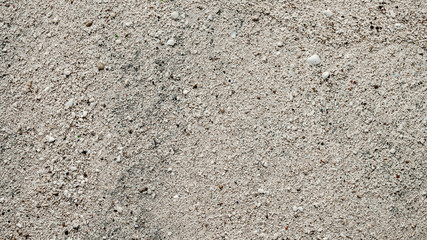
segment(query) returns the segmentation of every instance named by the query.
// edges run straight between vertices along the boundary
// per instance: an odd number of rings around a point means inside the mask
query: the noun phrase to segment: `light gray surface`
[[[319,1],[163,1],[0,1],[0,8],[0,85],[0,235],[2,239],[339,239],[423,239],[427,235],[426,124],[426,1]],[[306,60],[314,54],[320,56],[320,65],[310,65]],[[331,73],[327,79],[321,78],[324,71]]]

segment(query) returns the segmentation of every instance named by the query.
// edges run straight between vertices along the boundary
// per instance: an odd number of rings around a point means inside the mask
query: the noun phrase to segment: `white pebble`
[[[176,20],[177,19],[179,18],[179,13],[176,11],[175,11],[171,13],[171,17]]]
[[[212,15],[208,15],[207,19],[210,21],[213,19]]]
[[[172,46],[174,46],[176,43],[175,39],[172,38],[167,41],[167,45]]]
[[[47,136],[46,137],[47,142],[51,143],[55,141],[55,138],[49,135]]]
[[[184,96],[185,94],[186,96],[189,92],[189,90],[185,89],[183,91]]]
[[[330,75],[331,74],[327,71],[326,71],[322,73],[322,77],[323,79],[327,79]]]
[[[258,188],[258,193],[260,194],[264,194],[265,192],[265,190],[260,188],[259,190]]]
[[[124,210],[123,209],[121,206],[116,206],[116,211],[120,213]]]
[[[172,235],[172,232],[169,232],[167,233],[169,237],[170,236]]]
[[[283,42],[280,41],[276,43],[277,47],[282,47],[283,46]]]
[[[120,155],[116,158],[116,162],[120,163],[121,161],[121,156]]]
[[[333,14],[331,10],[328,9],[324,11],[324,12],[327,17],[331,17]]]
[[[390,153],[393,154],[397,151],[393,148],[391,150],[390,148]]]
[[[320,64],[320,57],[318,55],[314,55],[312,56],[307,59],[307,63],[312,65],[316,65]]]
[[[232,38],[234,38],[238,35],[237,34],[236,32],[232,32],[231,35]]]
[[[71,71],[69,70],[65,70],[64,73],[65,76],[69,76],[71,73]]]
[[[72,98],[65,104],[65,108],[67,109],[71,107],[72,105],[73,107],[74,99]]]
[[[5,202],[5,198],[0,198],[0,203],[4,203]]]
[[[293,211],[296,211],[294,212],[298,211],[303,212],[303,207],[299,207],[293,206]]]

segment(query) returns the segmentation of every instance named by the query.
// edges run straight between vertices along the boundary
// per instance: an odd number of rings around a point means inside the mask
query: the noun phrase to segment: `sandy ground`
[[[423,0],[371,1],[249,1],[136,1],[89,0],[35,1],[0,1],[0,239],[427,239],[427,115],[426,106],[427,52],[427,2]],[[316,54],[320,59],[320,64],[308,64],[307,59]]]

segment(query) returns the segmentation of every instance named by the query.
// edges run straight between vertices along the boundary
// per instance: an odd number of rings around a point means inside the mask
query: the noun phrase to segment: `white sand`
[[[0,8],[0,239],[423,239],[427,236],[426,79],[427,1],[290,1],[114,1],[110,0],[18,1],[2,0]],[[315,53],[320,57],[319,65],[309,65],[306,60]]]

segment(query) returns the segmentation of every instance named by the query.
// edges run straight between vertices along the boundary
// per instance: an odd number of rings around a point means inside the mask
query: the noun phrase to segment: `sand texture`
[[[241,0],[237,1],[107,0],[0,0],[0,239],[158,239],[427,239],[427,51],[427,0],[372,1],[368,0],[316,1],[312,0],[278,1]]]

